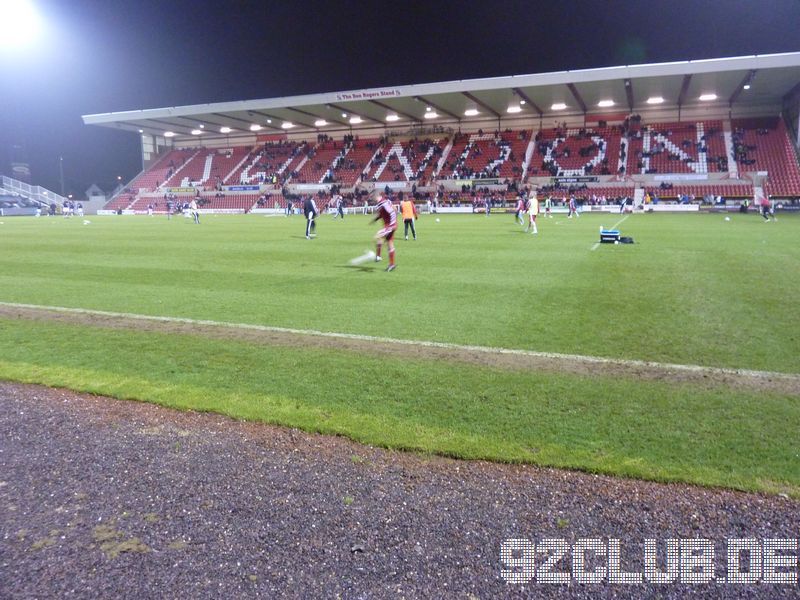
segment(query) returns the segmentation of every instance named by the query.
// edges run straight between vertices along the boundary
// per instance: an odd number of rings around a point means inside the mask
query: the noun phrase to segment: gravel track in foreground
[[[505,538],[549,538],[607,537],[623,539],[623,567],[641,572],[642,539],[709,538],[717,543],[717,564],[723,566],[725,538],[800,538],[800,503],[790,499],[676,485],[666,485],[533,467],[459,461],[370,448],[345,440],[203,414],[178,412],[152,405],[77,394],[69,391],[0,382],[0,598],[66,597],[117,598],[482,598],[496,597],[597,598],[800,598],[799,585],[588,585],[506,584],[501,577],[500,546]],[[569,570],[569,563],[560,563],[557,570]]]

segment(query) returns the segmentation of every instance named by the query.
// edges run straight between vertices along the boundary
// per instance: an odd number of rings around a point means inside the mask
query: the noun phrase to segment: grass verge
[[[626,379],[510,371],[425,360],[392,360],[353,352],[268,346],[194,336],[121,331],[54,323],[0,320],[0,378],[67,388],[126,399],[143,400],[174,408],[214,412],[241,419],[273,423],[322,433],[342,435],[367,444],[464,458],[529,463],[661,481],[676,481],[771,493],[784,492],[800,498],[800,452],[795,441],[800,418],[799,399],[775,395]]]

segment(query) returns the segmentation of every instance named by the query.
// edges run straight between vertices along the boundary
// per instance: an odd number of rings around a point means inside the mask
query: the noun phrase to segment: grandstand
[[[588,199],[630,197],[639,203],[646,193],[668,201],[683,196],[720,196],[733,202],[765,193],[795,203],[800,197],[800,168],[798,164],[798,99],[800,95],[800,53],[783,54],[608,68],[389,88],[84,116],[85,123],[138,132],[146,168],[105,206],[110,211],[141,212],[151,203],[163,211],[165,194],[197,195],[204,210],[243,212],[283,207],[290,196],[312,193],[328,198],[334,185],[346,196],[383,187],[414,193],[418,201],[460,190],[468,203],[480,188],[511,198],[527,185]]]

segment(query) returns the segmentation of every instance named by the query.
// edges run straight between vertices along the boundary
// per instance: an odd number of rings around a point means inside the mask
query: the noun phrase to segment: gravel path
[[[508,584],[501,578],[500,547],[506,538],[565,538],[570,544],[582,536],[623,539],[623,567],[641,572],[643,538],[709,538],[717,544],[717,564],[723,566],[725,538],[800,538],[800,503],[784,498],[624,480],[555,470],[425,457],[365,447],[349,441],[196,413],[181,413],[150,405],[76,394],[68,391],[0,382],[0,597],[171,598],[487,598],[491,597],[604,598],[800,598],[799,585],[588,585]],[[561,562],[556,570],[569,570],[569,562]]]

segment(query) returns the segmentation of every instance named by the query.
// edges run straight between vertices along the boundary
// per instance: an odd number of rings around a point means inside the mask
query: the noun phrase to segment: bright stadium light
[[[521,105],[517,104],[510,104],[507,108],[507,112],[510,113],[518,113],[522,111]]]
[[[288,121],[286,121],[282,123],[281,127],[284,129],[289,129],[295,127],[295,126],[292,122]]]
[[[0,23],[2,23],[2,32],[0,32],[0,49],[18,49],[31,45],[40,37],[43,27],[42,19],[37,9],[30,0],[0,0]]]
[[[659,96],[655,96],[657,97],[651,97],[646,100],[646,103],[651,105],[664,103],[664,98]]]
[[[165,131],[164,133],[164,137],[169,138],[174,137],[175,135],[175,133],[171,131]]]
[[[191,134],[197,136],[202,134],[203,132],[199,129],[195,129],[191,131]]]
[[[328,124],[326,120],[322,119],[319,119],[314,122],[315,127],[323,127],[327,125]]]
[[[262,129],[262,126],[258,124],[251,124],[249,128],[250,130],[254,132],[259,131]]]
[[[712,101],[717,99],[717,95],[714,93],[708,93],[700,95],[699,98],[700,101]]]
[[[438,114],[434,111],[429,111],[424,114],[424,118],[427,119],[434,119],[438,117]]]
[[[466,109],[464,113],[465,116],[476,116],[480,113],[479,112],[476,107],[471,107],[467,109]]]
[[[751,87],[750,83],[748,83],[743,86],[744,91],[745,90],[749,90]]]
[[[551,105],[551,110],[557,111],[561,110],[565,110],[568,106],[564,103],[555,103]]]
[[[230,127],[224,126],[220,128],[220,133],[225,134],[231,133],[232,129]]]
[[[358,116],[354,116],[349,119],[349,123],[352,124],[359,124],[363,122],[362,118]]]
[[[615,105],[615,102],[612,100],[602,100],[598,102],[598,107],[610,107]]]
[[[389,122],[395,122],[399,120],[401,118],[396,114],[388,114],[386,117],[386,121]]]

